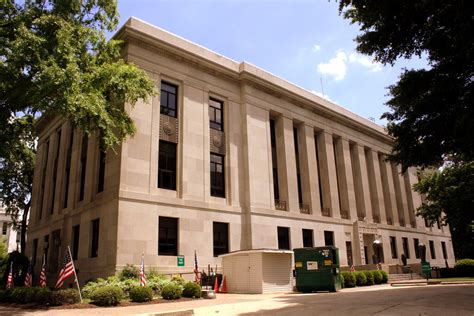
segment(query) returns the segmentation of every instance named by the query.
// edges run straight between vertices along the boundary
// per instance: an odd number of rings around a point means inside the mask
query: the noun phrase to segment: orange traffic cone
[[[227,291],[226,278],[224,274],[221,284],[220,292],[223,293],[227,293]]]
[[[217,293],[219,292],[218,282],[218,278],[216,274],[215,278],[214,287],[214,292]]]

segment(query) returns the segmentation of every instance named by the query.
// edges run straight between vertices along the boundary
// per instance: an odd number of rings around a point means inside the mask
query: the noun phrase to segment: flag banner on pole
[[[71,276],[75,274],[73,263],[71,258],[69,254],[69,252],[67,252],[64,259],[62,268],[61,269],[59,273],[57,282],[56,283],[55,288],[57,289],[61,288],[65,280]]]
[[[43,259],[42,267],[41,269],[39,281],[39,286],[42,287],[46,287],[46,259],[44,254]]]
[[[31,262],[30,263],[28,267],[27,273],[25,277],[24,284],[25,287],[31,287],[32,285],[32,280],[33,268]]]
[[[197,257],[196,250],[195,252],[194,265],[195,281],[196,283],[200,284],[201,279],[200,276],[200,272],[199,270]]]
[[[13,287],[13,272],[12,265],[13,267],[13,262],[11,262],[10,269],[8,276],[8,277],[6,285],[6,289],[14,288]]]
[[[144,256],[143,253],[141,258],[140,273],[140,286],[146,286],[147,282],[145,274],[144,260]]]

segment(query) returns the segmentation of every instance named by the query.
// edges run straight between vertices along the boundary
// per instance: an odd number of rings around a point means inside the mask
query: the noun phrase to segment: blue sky
[[[338,14],[338,5],[337,1],[319,0],[119,0],[120,26],[132,15],[239,62],[246,61],[308,90],[321,95],[323,89],[325,97],[359,115],[366,118],[374,118],[377,123],[383,124],[379,117],[389,109],[384,104],[388,99],[386,87],[397,82],[402,68],[419,68],[425,65],[424,61],[416,60],[399,62],[393,67],[373,63],[371,57],[361,55],[355,52],[356,45],[354,39],[359,32],[357,25],[352,25]]]

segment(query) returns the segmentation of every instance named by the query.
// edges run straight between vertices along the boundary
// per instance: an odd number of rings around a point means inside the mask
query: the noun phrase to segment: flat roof
[[[259,253],[264,253],[283,254],[293,254],[294,252],[290,250],[273,249],[269,249],[263,248],[265,249],[257,249],[241,250],[230,252],[226,254],[219,255],[219,257],[224,257],[238,255],[242,254]]]

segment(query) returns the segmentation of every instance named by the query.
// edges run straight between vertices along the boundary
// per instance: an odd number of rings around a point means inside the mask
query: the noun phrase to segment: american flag
[[[24,284],[25,287],[31,287],[32,285],[32,275],[33,271],[31,261],[28,267],[27,273],[25,277]]]
[[[46,287],[46,259],[44,254],[43,258],[43,262],[40,274],[39,283],[40,287]]]
[[[142,254],[140,269],[140,286],[146,286],[147,282],[145,274],[144,259],[144,255]]]
[[[356,270],[354,265],[351,265],[350,270],[350,272],[355,272]]]
[[[66,254],[64,259],[62,268],[59,273],[57,282],[56,283],[55,288],[57,289],[61,288],[65,280],[74,274],[74,268],[73,263],[70,256],[69,251]]]
[[[199,284],[201,280],[200,276],[200,272],[199,270],[197,257],[196,250],[195,252],[194,265],[195,281],[195,282]]]
[[[6,285],[7,290],[8,289],[13,288],[13,270],[12,268],[13,262],[11,262],[10,269]]]

